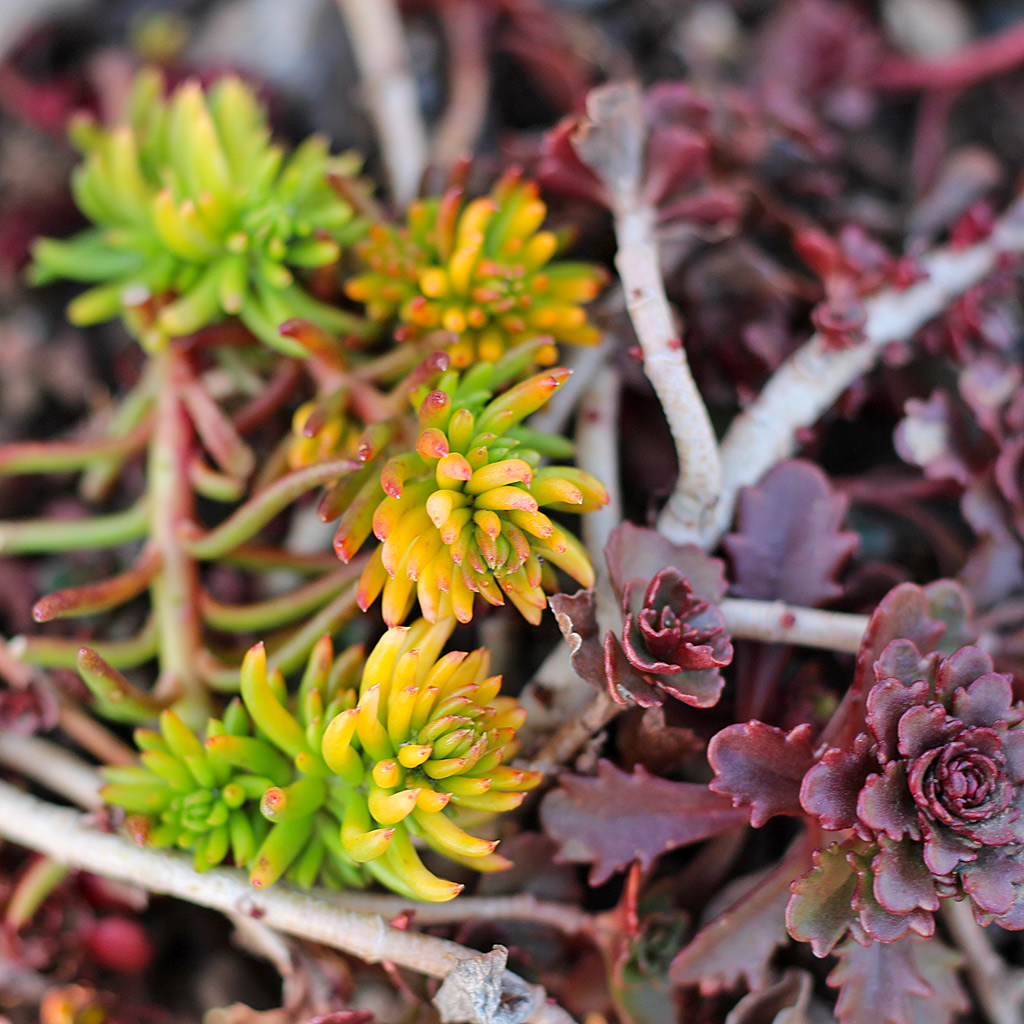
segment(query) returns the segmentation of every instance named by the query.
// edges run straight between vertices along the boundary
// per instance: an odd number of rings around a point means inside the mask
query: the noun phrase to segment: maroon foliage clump
[[[625,523],[614,531],[605,550],[613,588],[622,601],[624,620],[621,639],[609,629],[604,639],[604,664],[609,693],[619,704],[626,704],[629,698],[644,707],[661,703],[663,693],[696,707],[710,707],[717,702],[724,682],[719,669],[732,661],[733,649],[718,602],[725,590],[720,561],[710,558],[695,545],[677,546],[644,529]]]
[[[991,656],[975,647],[963,647],[945,659],[935,652],[924,657],[908,639],[889,642],[874,666],[875,682],[867,694],[866,728],[848,744],[828,748],[805,776],[801,789],[802,807],[827,830],[847,835],[816,855],[814,867],[795,882],[787,914],[790,931],[823,955],[849,930],[857,942],[892,942],[912,931],[925,937],[934,934],[933,913],[943,898],[969,899],[978,922],[1024,929],[1024,862],[1022,858],[1024,790],[1024,705],[1013,700],[1009,677],[992,671]]]
[[[632,581],[626,588],[623,605],[625,617],[621,643],[627,659],[651,683],[673,693],[672,677],[685,672],[712,669],[728,665],[732,658],[732,646],[725,631],[725,620],[718,607],[697,597],[689,581],[676,567],[668,566],[657,574],[645,587],[640,579]],[[686,701],[687,694],[674,694]]]

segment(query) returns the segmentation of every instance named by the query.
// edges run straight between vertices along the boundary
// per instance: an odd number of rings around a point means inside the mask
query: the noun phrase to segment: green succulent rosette
[[[185,81],[165,100],[161,74],[145,70],[136,79],[124,124],[107,128],[81,118],[71,134],[84,159],[71,178],[75,202],[93,225],[68,240],[42,239],[35,246],[30,277],[38,285],[65,278],[93,285],[69,304],[69,320],[86,326],[121,315],[129,330],[150,350],[160,349],[170,337],[187,335],[226,317],[236,317],[266,345],[297,357],[307,353],[300,343],[277,330],[287,320],[302,317],[335,334],[364,333],[365,323],[313,297],[304,283],[302,273],[337,263],[343,249],[365,235],[365,225],[331,184],[332,176],[346,177],[358,169],[352,157],[330,156],[325,139],[312,136],[291,152],[272,142],[265,114],[252,90],[236,77],[221,78],[207,92],[194,80]]]
[[[248,868],[252,885],[261,889],[284,877],[305,888],[317,882],[336,888],[359,887],[374,879],[408,898],[438,901],[455,897],[463,885],[436,876],[423,862],[417,849],[427,847],[458,863],[482,871],[502,870],[509,862],[493,852],[498,842],[472,835],[463,827],[517,806],[541,776],[506,764],[516,750],[515,733],[526,713],[512,699],[499,696],[501,677],[489,676],[487,651],[441,653],[455,623],[451,619],[432,625],[424,621],[389,630],[364,662],[362,647],[352,647],[335,658],[329,637],[322,638],[313,650],[297,692],[289,698],[281,672],[269,671],[262,643],[249,650],[241,670],[241,694],[219,719],[211,719],[201,739],[171,709],[160,714],[159,729],[136,729],[141,764],[105,768],[104,800],[129,812],[128,829],[141,843],[190,851],[199,872],[226,861]]]

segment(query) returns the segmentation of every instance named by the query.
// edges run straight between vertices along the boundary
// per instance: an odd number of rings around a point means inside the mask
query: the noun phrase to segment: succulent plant
[[[339,458],[356,457],[362,430],[346,413],[346,395],[343,389],[338,389],[319,401],[314,399],[304,403],[294,413],[292,421],[292,431],[288,453],[288,466],[295,469]]]
[[[413,395],[418,409],[418,435],[414,448],[392,456],[383,467],[379,478],[343,518],[334,541],[337,552],[347,561],[371,531],[382,542],[360,579],[359,602],[364,611],[383,592],[383,617],[390,626],[403,621],[417,598],[423,615],[431,622],[452,614],[463,623],[471,620],[475,594],[493,605],[503,605],[506,596],[530,622],[538,623],[546,603],[542,582],[545,560],[561,568],[585,587],[593,585],[593,572],[582,544],[541,510],[588,512],[608,501],[604,487],[589,474],[569,466],[540,466],[544,454],[566,455],[566,443],[522,428],[521,421],[542,406],[570,373],[560,367],[535,375],[493,398],[493,391],[533,351],[528,345],[496,364],[480,363],[464,374],[445,372],[432,391],[422,388]]]
[[[694,545],[677,546],[660,539],[651,531],[625,524],[612,531],[605,554],[613,590],[622,603],[623,623],[621,634],[608,630],[603,641],[606,684],[613,699],[622,704],[632,700],[646,707],[661,703],[664,693],[695,707],[710,707],[717,702],[724,684],[720,669],[732,662],[733,649],[718,602],[726,591],[721,561],[710,558]]]
[[[303,346],[277,332],[283,322],[300,316],[336,333],[360,331],[359,319],[314,299],[297,275],[303,270],[337,263],[342,249],[360,238],[366,227],[331,186],[331,176],[351,174],[357,167],[351,158],[329,156],[324,139],[312,136],[291,153],[271,142],[265,116],[252,91],[237,78],[222,78],[206,94],[196,81],[185,81],[165,101],[161,75],[143,71],[135,81],[126,124],[105,129],[82,119],[72,134],[85,159],[72,178],[75,201],[94,225],[66,242],[44,238],[35,245],[32,275],[37,284],[67,277],[94,285],[70,303],[67,316],[76,324],[93,324],[119,315],[147,348],[159,349],[169,337],[189,334],[227,316],[237,316],[263,343],[292,355],[304,356]]]
[[[161,712],[159,730],[137,729],[134,737],[141,752],[141,766],[106,767],[103,799],[130,812],[129,829],[140,840],[158,847],[173,846],[193,852],[196,870],[206,870],[229,857],[237,865],[251,867],[251,883],[262,888],[284,875],[306,888],[318,879],[337,886],[362,885],[364,873],[341,849],[337,834],[343,810],[343,795],[319,754],[319,739],[330,717],[353,705],[362,652],[354,647],[335,659],[329,637],[323,637],[313,650],[295,699],[286,701],[281,672],[268,673],[262,644],[248,653],[241,674],[241,698],[231,701],[222,719],[209,719],[203,740],[191,731],[172,709]]]
[[[327,765],[353,787],[342,824],[341,841],[345,851],[388,887],[415,898],[437,901],[453,898],[464,886],[437,877],[423,865],[412,840],[417,839],[449,859],[481,871],[502,870],[509,862],[493,852],[497,842],[472,836],[461,825],[520,805],[525,791],[540,783],[540,773],[514,769],[506,764],[516,751],[515,734],[527,714],[512,698],[499,696],[501,676],[488,676],[489,654],[485,649],[439,655],[455,624],[450,618],[432,625],[421,619],[409,627],[391,627],[367,659],[356,705],[332,719],[323,735],[322,752]]]
[[[534,182],[524,182],[516,172],[506,174],[487,195],[464,204],[462,190],[454,187],[441,197],[419,200],[411,205],[405,227],[377,224],[355,250],[368,269],[346,283],[348,297],[365,303],[369,318],[381,322],[399,320],[396,338],[409,341],[440,330],[455,336],[449,349],[455,367],[467,367],[476,359],[496,361],[507,348],[543,335],[555,342],[586,345],[597,343],[600,332],[588,322],[583,305],[596,297],[606,280],[606,272],[596,265],[576,262],[551,262],[564,242],[556,232],[540,229],[547,211]],[[553,343],[537,349],[536,361],[549,366],[558,358]]]
[[[171,709],[160,713],[159,730],[137,729],[142,765],[106,767],[105,800],[130,812],[129,828],[141,842],[193,851],[196,869],[203,871],[227,859],[249,868],[252,885],[262,888],[285,876],[306,888],[318,880],[336,887],[360,886],[372,877],[411,899],[445,900],[461,891],[462,885],[438,878],[423,865],[413,840],[480,871],[499,870],[509,863],[492,852],[498,843],[470,835],[458,823],[458,816],[480,818],[519,805],[523,791],[540,782],[538,773],[516,770],[504,764],[515,751],[514,736],[526,713],[511,698],[499,697],[501,677],[487,677],[487,651],[440,653],[455,623],[451,619],[432,625],[424,621],[388,631],[363,664],[362,648],[354,646],[335,658],[328,636],[315,646],[295,697],[287,698],[282,673],[268,670],[262,643],[250,650],[241,670],[241,698],[231,702],[222,719],[210,719],[202,740]]]
[[[790,910],[791,930],[800,938],[804,922],[820,903],[822,877],[831,875],[830,890],[846,876],[853,891],[850,927],[857,941],[893,941],[911,930],[927,936],[934,932],[933,914],[942,898],[968,899],[979,922],[1024,929],[1024,816],[1024,704],[1013,699],[1010,676],[993,672],[991,656],[975,647],[963,647],[945,659],[934,653],[924,658],[909,639],[890,642],[875,665],[876,682],[867,695],[867,728],[847,746],[828,748],[804,777],[800,797],[805,810],[830,831],[850,830],[849,837],[820,854],[815,868],[795,884]]]

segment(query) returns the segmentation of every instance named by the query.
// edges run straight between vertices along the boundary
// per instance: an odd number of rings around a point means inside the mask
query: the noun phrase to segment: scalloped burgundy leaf
[[[815,956],[822,957],[828,954],[857,920],[852,905],[859,879],[856,872],[847,859],[848,844],[833,843],[828,849],[814,851],[812,868],[793,882],[786,910],[786,924],[790,935],[797,940],[809,943]]]
[[[945,623],[946,628],[934,649],[943,655],[950,655],[959,649],[977,642],[978,629],[974,621],[973,602],[961,583],[950,579],[940,579],[928,583],[924,588],[927,597],[930,617]]]
[[[847,857],[857,874],[858,882],[851,904],[857,913],[861,932],[853,928],[852,933],[859,941],[866,942],[872,939],[884,942],[893,942],[912,932],[928,938],[935,933],[935,921],[932,912],[916,907],[904,912],[892,912],[884,906],[876,895],[876,883],[870,854],[848,853]]]
[[[918,908],[934,912],[939,906],[939,898],[933,877],[920,858],[918,848],[911,842],[895,842],[883,836],[880,840],[880,851],[872,862],[874,898],[888,911],[897,914],[906,914]]]
[[[630,663],[619,639],[610,629],[605,635],[603,649],[603,669],[607,691],[614,702],[622,706],[628,706],[631,701],[643,708],[659,707],[664,703],[662,691],[647,681],[641,673]]]
[[[775,949],[786,940],[786,909],[792,881],[810,868],[812,849],[807,835],[795,842],[783,860],[776,866],[739,880],[733,885],[742,885],[742,895],[709,923],[677,954],[669,970],[670,980],[678,985],[699,985],[702,995],[708,995],[734,988],[742,982],[755,991],[768,983],[769,963]]]
[[[848,746],[863,729],[865,721],[865,701],[868,691],[875,682],[874,666],[890,643],[895,640],[908,640],[922,656],[931,653],[948,627],[946,621],[931,616],[927,590],[914,584],[901,583],[886,594],[871,616],[856,659],[853,682],[848,689],[840,706],[821,737],[822,743],[831,746]]]
[[[857,804],[859,795],[868,777],[877,770],[878,765],[867,736],[862,734],[856,738],[851,751],[834,748],[827,750],[818,762],[805,774],[800,791],[800,802],[806,812],[818,818],[824,828],[831,830],[852,828],[858,823]]]
[[[859,690],[874,682],[873,666],[890,642],[897,640],[909,640],[922,655],[932,652],[948,626],[943,620],[931,616],[928,596],[924,588],[905,582],[897,586],[884,597],[872,614],[859,651],[855,668],[854,687]]]
[[[731,798],[735,807],[749,807],[751,826],[758,828],[775,815],[801,815],[805,813],[800,803],[800,788],[804,775],[814,762],[811,725],[801,724],[788,733],[758,721],[726,727],[713,737],[708,746],[708,758],[716,777],[709,785],[714,792]]]
[[[861,945],[850,938],[837,948],[838,964],[828,976],[828,984],[839,989],[836,1014],[841,1024],[949,1024],[955,1015],[967,1009],[968,1004],[964,993],[956,979],[956,969],[960,962],[959,955],[935,939],[925,940],[913,934],[896,942]]]
[[[632,775],[621,771],[609,761],[600,760],[596,777],[562,774],[558,787],[545,797],[539,810],[545,832],[560,845],[558,860],[591,864],[590,885],[599,885],[635,861],[645,870],[664,852],[715,836],[746,823],[747,811],[734,809],[728,800],[711,792],[706,786],[693,783],[674,782],[653,776],[637,764]]]
[[[840,528],[847,508],[847,498],[834,492],[825,474],[815,464],[793,459],[772,469],[758,486],[742,490],[739,500],[736,531],[722,540],[734,568],[733,592],[739,597],[783,601],[812,607],[839,596],[843,590],[835,581],[836,574],[858,544],[858,534]]]
[[[695,595],[702,600],[718,604],[728,589],[723,560],[707,555],[698,545],[676,545],[656,530],[637,526],[629,522],[624,522],[610,532],[604,551],[613,589],[620,598],[630,580],[639,579],[646,583],[664,568],[672,566],[680,570],[688,581]]]

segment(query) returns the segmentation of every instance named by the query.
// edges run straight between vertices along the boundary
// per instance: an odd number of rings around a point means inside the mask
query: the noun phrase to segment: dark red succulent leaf
[[[713,793],[703,784],[674,782],[651,775],[638,764],[632,774],[623,772],[608,761],[600,760],[596,777],[562,774],[558,788],[547,794],[540,806],[541,820],[546,833],[559,845],[558,860],[591,864],[590,885],[599,885],[635,861],[645,870],[664,852],[712,837],[746,823],[746,811],[734,809],[728,800]]]
[[[770,975],[770,962],[776,949],[786,940],[786,908],[792,881],[810,868],[813,847],[811,834],[805,833],[795,841],[783,859],[776,865],[736,880],[720,894],[724,909],[700,929],[687,945],[677,954],[670,968],[669,977],[677,985],[699,985],[702,996],[709,996],[737,987],[741,982],[754,991],[764,988]]]
[[[614,592],[621,600],[630,581],[638,579],[646,583],[665,568],[674,567],[686,578],[693,593],[698,599],[711,603],[719,603],[728,589],[723,561],[710,556],[695,544],[677,545],[656,530],[638,526],[626,521],[611,531],[604,552]]]
[[[909,641],[916,649],[918,660],[936,651],[950,652],[946,637],[958,642],[975,636],[970,602],[962,587],[953,581],[940,580],[923,587],[908,583],[898,584],[881,600],[870,617],[856,660],[853,681],[822,737],[823,744],[847,749],[865,726],[867,693],[878,679],[875,667],[890,642],[897,640]],[[897,654],[890,652],[885,656],[895,659]],[[901,657],[907,657],[905,650],[901,648]]]
[[[814,851],[811,868],[793,881],[785,913],[787,929],[790,935],[800,941],[809,943],[815,956],[825,957],[850,929],[860,930],[853,908],[853,902],[860,878],[847,857],[855,840],[848,840],[843,843],[834,843],[826,849]]]
[[[893,943],[909,929],[926,936],[935,927],[931,915],[943,897],[968,898],[979,918],[1014,920],[1016,903],[1024,897],[1024,876],[1019,858],[1024,836],[1024,704],[1014,701],[1010,677],[993,672],[992,656],[976,647],[964,647],[943,658],[933,653],[924,657],[913,642],[900,638],[885,646],[871,668],[876,681],[866,695],[865,729],[847,746],[829,746],[805,776],[800,791],[802,807],[828,830],[849,829],[859,838],[847,857],[858,878],[853,903],[863,937]],[[798,908],[810,906],[814,889],[842,873],[830,860],[830,870],[815,869],[794,893]],[[905,591],[903,612],[912,611],[915,594]],[[902,616],[910,625],[925,623],[919,612]],[[797,926],[808,932],[805,909]],[[936,632],[925,626],[923,633],[926,640]]]
[[[961,956],[936,938],[924,939],[912,933],[895,942],[862,944],[849,937],[834,950],[839,961],[828,977],[828,984],[840,990],[835,1011],[840,1024],[861,1024],[866,1021],[876,1024],[949,1024],[970,1006],[957,977]]]
[[[645,708],[661,704],[665,693],[693,707],[709,707],[717,703],[725,682],[718,669],[731,663],[733,650],[718,603],[725,591],[724,566],[695,545],[675,545],[655,531],[625,522],[611,532],[605,552],[612,588],[622,602],[624,620],[621,635],[609,629],[604,639],[604,665],[606,684],[613,700],[623,705],[634,702]]]
[[[789,460],[772,469],[757,486],[743,489],[739,499],[736,531],[725,537],[723,544],[734,566],[732,592],[739,597],[767,600],[782,600],[802,606],[815,606],[838,597],[843,591],[834,578],[858,543],[858,534],[841,529],[847,506],[846,497],[834,491],[827,477],[816,465],[800,460]]]
[[[805,724],[797,726],[787,734],[782,730],[757,721],[730,726],[716,734],[709,743],[708,760],[716,776],[709,786],[715,792],[731,798],[734,806],[749,808],[751,825],[756,828],[762,827],[768,819],[776,815],[801,815],[800,790],[802,780],[814,762],[811,725]]]
[[[558,594],[549,597],[549,603],[563,637],[570,648],[572,669],[584,680],[601,689],[605,687],[604,655],[596,617],[596,605],[594,591],[581,590],[572,595]]]
[[[725,620],[717,606],[697,598],[687,578],[676,567],[668,566],[656,574],[645,587],[637,579],[628,584],[623,599],[625,622],[623,629],[623,645],[629,662],[642,673],[659,675],[722,667],[732,661],[732,646],[726,633]]]

